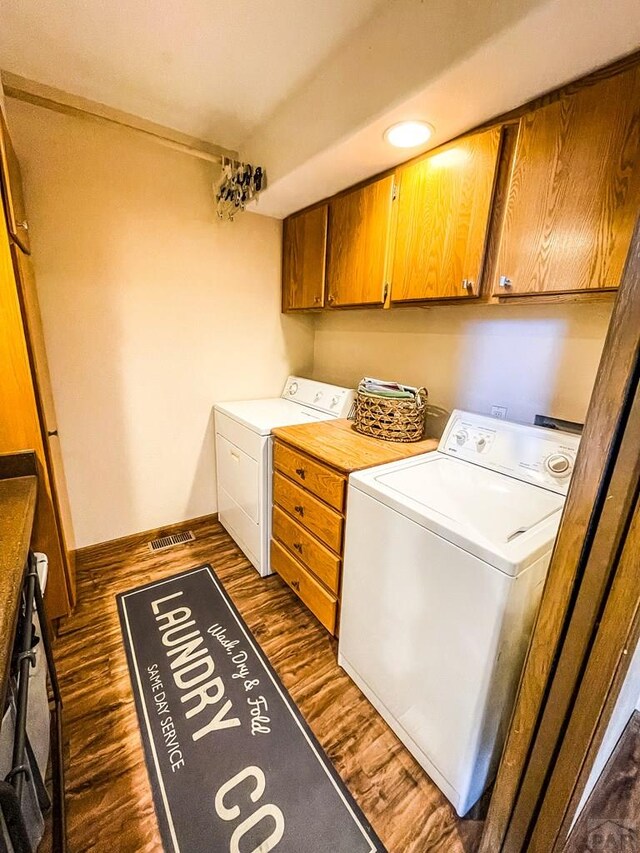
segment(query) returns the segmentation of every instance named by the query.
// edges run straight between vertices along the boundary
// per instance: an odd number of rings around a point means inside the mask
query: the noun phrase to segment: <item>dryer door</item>
[[[259,472],[259,463],[222,435],[216,434],[217,452],[218,485],[224,489],[229,496],[248,517],[252,522],[257,524],[259,520],[259,499],[260,495]]]

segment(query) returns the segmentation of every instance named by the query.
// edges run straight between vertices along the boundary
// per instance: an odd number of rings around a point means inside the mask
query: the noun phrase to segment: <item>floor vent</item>
[[[187,531],[155,539],[149,542],[149,550],[155,552],[167,549],[177,545],[196,540],[192,531]]]

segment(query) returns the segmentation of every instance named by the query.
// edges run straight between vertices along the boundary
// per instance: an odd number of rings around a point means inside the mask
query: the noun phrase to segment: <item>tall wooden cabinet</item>
[[[0,174],[4,213],[0,222],[0,453],[30,449],[36,452],[39,469],[39,489],[33,538],[33,547],[46,553],[49,559],[49,576],[46,596],[50,618],[57,618],[69,613],[75,601],[75,579],[71,520],[57,432],[57,425],[31,258],[28,225],[25,213],[19,169],[4,120],[0,113]]]
[[[640,65],[625,72],[583,87],[523,116],[521,120],[494,276],[493,293],[502,297],[525,295],[616,289],[619,285],[634,225],[640,211]]]
[[[327,268],[327,301],[330,307],[383,305],[386,299],[392,204],[394,192],[394,176],[388,176],[330,200],[329,209],[329,238]]]
[[[496,127],[437,149],[423,158],[399,170],[399,191],[393,269],[391,279],[391,299],[393,303],[478,296],[494,188],[500,151],[501,127]]]

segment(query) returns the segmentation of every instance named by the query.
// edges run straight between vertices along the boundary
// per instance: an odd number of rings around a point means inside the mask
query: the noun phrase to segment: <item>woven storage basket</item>
[[[425,388],[420,388],[415,399],[398,399],[378,397],[357,391],[355,405],[354,427],[360,433],[387,441],[404,442],[412,442],[421,440],[424,432],[428,393]]]

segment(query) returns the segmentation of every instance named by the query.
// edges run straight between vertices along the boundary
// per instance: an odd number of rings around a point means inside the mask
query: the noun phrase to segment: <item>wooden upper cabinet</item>
[[[588,86],[522,117],[512,171],[493,282],[493,292],[500,296],[614,289],[619,285],[635,222],[640,212],[640,66]]]
[[[8,228],[10,235],[26,253],[30,253],[30,243],[27,220],[22,188],[20,169],[8,132],[4,116],[0,109],[0,172],[2,179],[2,192]]]
[[[329,237],[327,271],[327,301],[331,307],[368,305],[383,305],[385,301],[389,241],[394,185],[394,176],[388,176],[331,200],[329,214]]]
[[[457,141],[431,152],[425,157],[400,170],[396,234],[391,289],[391,302],[398,302],[478,296],[494,188],[501,145],[501,128],[497,127]]]
[[[283,311],[299,309],[320,308],[324,306],[325,267],[327,234],[328,205],[324,205],[288,218],[284,221],[283,241]]]

